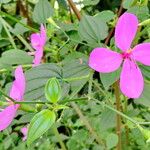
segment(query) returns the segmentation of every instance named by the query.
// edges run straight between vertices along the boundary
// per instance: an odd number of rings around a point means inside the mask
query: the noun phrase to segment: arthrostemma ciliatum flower
[[[22,101],[23,99],[23,98],[25,91],[25,78],[22,67],[20,66],[18,66],[15,71],[15,79],[12,85],[9,96],[15,100],[16,101]],[[9,102],[9,106],[8,106],[0,112],[0,131],[4,130],[5,129],[9,126],[15,117],[20,105],[18,104],[14,104],[12,101],[8,100]]]
[[[121,53],[116,52],[111,50],[107,48],[95,48],[91,53],[89,59],[89,66],[93,69],[99,72],[104,73],[108,73],[112,72],[116,70],[122,65],[122,69],[120,77],[120,88],[123,94],[130,98],[139,98],[143,90],[144,84],[144,82],[142,74],[140,69],[137,64],[137,62],[150,66],[150,43],[145,43],[139,44],[132,48],[131,45],[136,34],[138,27],[138,21],[137,17],[133,14],[129,13],[124,13],[118,20],[115,30],[115,43],[117,47],[121,50]]]
[[[31,44],[34,49],[35,49],[35,53],[33,62],[34,66],[36,66],[40,64],[41,62],[42,56],[43,58],[43,53],[44,47],[46,43],[46,38],[47,38],[46,34],[46,30],[43,24],[41,24],[40,31],[40,33],[33,33],[31,36]]]

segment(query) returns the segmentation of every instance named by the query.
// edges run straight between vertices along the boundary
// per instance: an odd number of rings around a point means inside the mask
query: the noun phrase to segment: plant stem
[[[6,26],[6,25],[2,18],[0,16],[0,20],[8,36],[11,43],[15,50],[16,49],[17,49],[16,45],[13,38],[8,29]]]
[[[111,107],[103,102],[102,102],[97,99],[93,98],[91,99],[94,100],[101,105],[109,109],[110,110],[114,111],[116,113],[121,116],[125,118],[137,126],[139,123],[137,121],[133,119],[121,112],[112,107]],[[146,122],[145,121],[145,123],[146,123]]]
[[[67,78],[65,80],[65,78],[61,80],[68,82],[75,81],[76,80],[80,80],[84,79],[89,78],[90,74],[89,74],[85,76],[70,78]]]
[[[60,135],[56,126],[54,125],[53,129],[55,136],[56,136],[58,141],[59,141],[60,147],[61,145],[62,150],[67,150],[63,141],[62,140]]]
[[[127,123],[127,121],[124,122],[126,122],[125,127],[126,140],[126,144],[128,147],[129,143],[129,129]],[[127,99],[124,95],[124,111],[126,114],[128,105]]]
[[[26,47],[28,49],[31,51],[34,51],[32,47],[30,45],[22,36],[18,34],[19,35],[15,35]],[[6,26],[11,30],[14,29],[7,23],[9,22],[7,22],[2,18],[0,18],[4,21],[2,22],[5,22]]]
[[[91,126],[87,119],[88,118],[85,118],[82,112],[78,106],[73,102],[72,101],[71,105],[75,110],[79,116],[80,118],[83,122],[86,127],[89,131],[94,137],[98,143],[98,144],[103,145],[105,145],[102,140],[101,138],[100,140],[100,138]]]
[[[68,2],[74,12],[78,19],[79,20],[81,20],[81,15],[79,11],[76,6],[72,0],[68,0]]]
[[[81,120],[90,133],[95,139],[97,143],[104,146],[105,148],[105,144],[98,134],[97,134],[91,125],[88,120],[84,115],[82,112],[82,111],[75,102],[72,102],[70,103],[73,108],[74,109]],[[70,99],[74,97],[78,92],[78,91],[77,89],[76,93],[72,94],[70,98]]]
[[[32,64],[26,64],[21,66],[24,68],[28,68],[32,67]],[[0,73],[7,72],[9,70],[7,69],[2,69],[1,68]],[[15,69],[19,66],[13,66],[12,69]]]
[[[3,15],[11,20],[16,22],[29,29],[34,32],[40,32],[38,30],[27,25],[21,22],[19,22],[21,21],[12,16],[2,11],[0,11],[0,15]]]
[[[88,100],[92,99],[91,98],[92,89],[93,79],[93,71],[91,71],[89,76],[89,80],[88,93]]]
[[[6,94],[0,89],[0,93],[7,98],[14,103],[15,103],[15,100]]]
[[[116,124],[117,122],[116,127],[116,132],[118,136],[118,139],[117,150],[121,150],[122,149],[121,138],[121,116],[118,114],[117,113],[116,120]],[[120,101],[120,94],[118,81],[117,80],[115,84],[114,87],[115,85],[115,90],[116,104],[116,108],[118,111],[122,111],[120,109],[121,106]]]
[[[109,42],[114,33],[115,28],[112,28],[109,33],[109,34],[106,39],[105,41],[105,45],[108,45]],[[121,3],[120,7],[117,14],[118,18],[122,13],[123,9],[122,5],[124,0],[122,0]]]
[[[47,101],[17,101],[6,94],[0,89],[0,93],[4,96],[10,100],[15,104],[53,104],[51,102]],[[82,98],[68,99],[62,100],[57,103],[59,104],[64,104],[70,102],[78,101],[87,100],[87,97],[80,97]]]

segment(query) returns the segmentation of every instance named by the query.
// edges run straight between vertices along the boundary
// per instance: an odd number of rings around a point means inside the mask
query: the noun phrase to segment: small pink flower
[[[15,71],[15,79],[12,85],[9,96],[17,101],[22,101],[23,99],[24,94],[25,90],[25,77],[21,66],[18,66]],[[10,105],[7,107],[1,112],[0,113],[0,131],[1,131],[7,128],[11,123],[14,118],[15,118],[16,114],[17,111],[20,105],[18,104],[13,104],[13,102],[10,102]]]
[[[150,66],[150,43],[145,43],[136,45],[134,48],[131,48],[131,45],[134,38],[136,34],[138,27],[138,21],[137,17],[133,14],[129,13],[124,13],[119,19],[116,26],[115,33],[115,40],[116,46],[123,52],[120,54],[118,53],[106,48],[95,48],[91,53],[89,59],[89,66],[93,69],[99,72],[105,73],[109,73],[114,71],[118,69],[122,63],[123,62],[121,75],[120,76],[120,88],[123,94],[131,98],[138,98],[141,94],[143,90],[144,84],[143,76],[142,75],[141,71],[136,63],[136,61],[137,61],[145,65],[146,65]]]
[[[30,40],[31,38],[31,43],[32,47],[36,50],[35,53],[35,57],[33,61],[34,65],[35,66],[39,65],[43,56],[43,53],[44,47],[46,43],[46,37],[47,39],[46,35],[46,31],[45,27],[41,24],[40,31],[40,33],[34,33],[32,34]]]
[[[27,127],[23,127],[22,129],[21,127],[21,131],[23,135],[22,141],[23,140],[24,142],[27,138],[28,128]]]

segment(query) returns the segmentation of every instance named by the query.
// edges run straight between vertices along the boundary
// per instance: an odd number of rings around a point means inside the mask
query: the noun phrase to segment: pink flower
[[[105,73],[109,73],[114,71],[118,69],[121,65],[122,63],[122,69],[120,77],[120,88],[123,94],[131,98],[138,98],[141,94],[143,90],[144,84],[143,76],[142,75],[141,71],[136,63],[136,61],[137,61],[145,65],[150,65],[150,43],[145,43],[136,45],[134,48],[131,48],[131,45],[134,38],[136,34],[138,27],[138,21],[137,17],[133,14],[129,13],[124,13],[119,19],[116,26],[115,33],[115,40],[116,46],[123,52],[120,54],[118,53],[106,48],[95,48],[91,53],[89,59],[89,66],[93,69],[99,72]]]
[[[31,36],[31,43],[32,47],[36,50],[35,53],[35,57],[33,61],[34,65],[35,66],[39,65],[43,56],[43,53],[44,47],[46,43],[46,31],[45,27],[41,24],[40,31],[40,33],[33,33]]]
[[[27,127],[23,127],[22,129],[21,127],[21,131],[23,135],[22,141],[23,140],[24,142],[27,138],[28,128]]]
[[[17,101],[21,101],[23,100],[23,96],[25,91],[25,77],[21,66],[18,66],[15,71],[15,79],[12,85],[9,96]],[[16,114],[17,111],[20,105],[18,104],[13,104],[13,102],[9,101],[10,103],[11,104],[7,107],[1,112],[0,113],[0,131],[1,131],[7,128],[11,123],[14,118],[15,118]]]

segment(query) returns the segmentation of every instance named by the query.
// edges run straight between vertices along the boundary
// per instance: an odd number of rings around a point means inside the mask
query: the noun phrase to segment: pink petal
[[[123,94],[130,98],[138,98],[141,94],[143,90],[144,84],[143,77],[141,72],[138,66],[133,61],[129,59],[125,59],[125,61],[124,61],[122,70],[120,78],[120,87]]]
[[[150,63],[150,43],[142,43],[144,44],[140,44],[134,47],[132,53],[133,54],[133,58],[137,61],[138,61],[144,64],[144,65],[148,65],[149,67]]]
[[[0,113],[0,131],[4,130],[5,129],[10,125],[16,114],[17,109],[16,105],[11,105],[7,107],[1,112]]]
[[[118,20],[115,31],[115,42],[118,48],[119,48],[123,51],[125,51],[129,49],[136,34],[138,26],[138,21],[137,17],[133,14],[129,13],[124,13]]]
[[[33,62],[34,63],[33,66],[36,66],[40,64],[43,56],[43,49],[41,48],[40,50],[36,50],[35,55]]]
[[[41,43],[43,46],[44,48],[44,44],[45,46],[47,36],[46,35],[46,30],[43,24],[42,23],[40,29]]]
[[[31,43],[32,47],[36,50],[39,50],[43,48],[46,42],[46,30],[44,26],[42,25],[44,24],[41,24],[40,31],[40,33],[33,33],[31,36]]]
[[[110,50],[106,48],[95,48],[91,53],[89,59],[89,66],[93,69],[99,72],[106,73],[112,72],[118,69],[121,64],[122,60],[122,58],[120,54],[116,52]]]
[[[25,92],[25,78],[22,67],[20,66],[18,66],[15,71],[15,79],[12,85],[12,87],[10,91],[10,97],[11,97],[16,100],[21,101],[19,100],[23,100],[23,96]]]
[[[23,135],[22,141],[23,140],[24,142],[27,138],[28,128],[27,127],[23,127],[22,129],[21,127],[21,131]]]
[[[32,47],[36,50],[39,50],[42,46],[41,41],[41,37],[39,33],[33,33],[31,36],[31,43]]]

